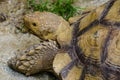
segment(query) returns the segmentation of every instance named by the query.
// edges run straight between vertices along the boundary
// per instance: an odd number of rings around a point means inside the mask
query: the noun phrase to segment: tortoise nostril
[[[33,26],[37,26],[36,23],[32,23]]]

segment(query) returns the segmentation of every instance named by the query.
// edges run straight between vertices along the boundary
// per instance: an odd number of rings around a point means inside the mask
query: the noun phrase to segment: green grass
[[[27,0],[28,4],[28,8],[32,8],[34,12],[35,11],[42,11],[40,12],[47,11],[52,12],[61,16],[65,19],[67,20],[71,17],[74,16],[78,9],[82,9],[80,8],[79,8],[72,6],[72,5],[74,1],[75,0],[55,0],[52,4],[52,2],[49,1],[51,0],[42,1],[44,0],[39,0],[39,3],[36,3],[35,0]]]

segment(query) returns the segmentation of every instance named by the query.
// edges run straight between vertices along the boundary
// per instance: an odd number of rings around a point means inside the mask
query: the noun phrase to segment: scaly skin
[[[8,63],[9,67],[11,67],[11,68],[20,72],[23,73],[28,76],[32,74],[34,74],[41,71],[52,71],[52,64],[54,57],[56,54],[58,50],[57,46],[56,46],[55,42],[51,41],[49,42],[45,42],[32,46],[24,51],[19,53],[20,54],[16,54],[18,55],[14,57],[9,60]]]

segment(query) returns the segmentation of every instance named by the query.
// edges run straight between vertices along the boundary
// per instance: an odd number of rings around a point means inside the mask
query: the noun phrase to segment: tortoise
[[[29,48],[23,52],[20,53],[24,53],[19,55],[19,54],[8,61],[8,65],[13,69],[25,74],[29,76],[30,75],[37,73],[41,71],[46,71],[51,72],[57,76],[60,80],[119,80],[120,76],[120,61],[119,63],[120,57],[120,28],[119,30],[120,24],[120,0],[109,0],[108,2],[91,11],[88,13],[82,15],[76,20],[71,22],[70,24],[62,18],[61,17],[49,12],[36,12],[25,16],[24,19],[26,26],[31,32],[43,40],[43,42],[38,45],[33,46],[33,49]],[[31,67],[31,63],[32,61],[33,65]],[[30,67],[32,68],[27,68]]]

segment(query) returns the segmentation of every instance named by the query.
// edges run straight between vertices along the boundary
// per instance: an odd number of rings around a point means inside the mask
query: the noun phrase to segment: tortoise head
[[[59,24],[60,26],[61,21],[61,17],[49,12],[33,12],[35,13],[28,14],[24,16],[24,20],[25,26],[26,27],[34,34],[40,38],[44,40],[46,40],[50,39],[55,40],[56,38],[56,32],[58,28]]]

